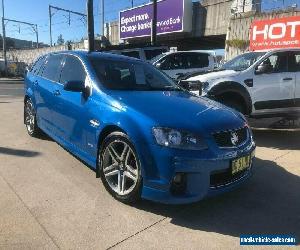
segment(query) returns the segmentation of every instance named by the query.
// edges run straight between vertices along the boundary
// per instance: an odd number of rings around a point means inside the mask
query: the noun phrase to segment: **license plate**
[[[243,157],[242,157],[232,161],[232,173],[233,175],[238,173],[250,167],[251,161],[251,155]]]

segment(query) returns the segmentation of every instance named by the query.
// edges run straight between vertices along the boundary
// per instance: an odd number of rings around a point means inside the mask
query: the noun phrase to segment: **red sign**
[[[279,48],[300,48],[300,16],[293,16],[291,17],[281,18],[277,19],[265,20],[258,20],[253,22],[251,26],[250,37],[250,50],[265,50]]]

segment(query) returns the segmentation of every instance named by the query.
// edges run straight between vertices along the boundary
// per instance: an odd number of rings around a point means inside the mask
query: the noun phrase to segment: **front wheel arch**
[[[104,186],[109,193],[116,199],[122,202],[127,203],[134,203],[138,201],[141,197],[142,188],[143,184],[143,178],[141,172],[141,164],[138,153],[133,143],[130,138],[126,133],[119,131],[113,131],[106,136],[103,140],[98,152],[97,163],[97,172],[101,178]],[[135,155],[138,172],[137,174],[136,185],[133,190],[132,190],[127,194],[122,194],[116,193],[110,188],[108,183],[105,179],[103,170],[99,167],[102,163],[103,165],[105,161],[101,162],[103,156],[105,156],[106,146],[119,140],[125,142],[125,146],[127,144],[131,150],[134,156]],[[128,171],[127,169],[123,171]],[[123,170],[118,170],[121,171]]]
[[[215,100],[221,103],[238,111],[242,113],[243,114],[247,114],[247,107],[246,103],[244,99],[239,93],[233,92],[227,92],[223,94],[221,94],[215,97]]]
[[[211,98],[217,101],[223,100],[221,99],[225,97],[229,97],[233,98],[236,97],[241,101],[243,106],[244,106],[245,111],[245,115],[250,115],[252,112],[252,102],[251,97],[248,91],[244,86],[237,82],[229,81],[225,82],[221,82],[216,85],[210,90],[209,91],[207,95]]]
[[[97,155],[96,172],[96,178],[100,178],[99,159],[100,161],[99,157],[101,148],[106,137],[110,134],[116,132],[121,132],[125,134],[127,133],[121,128],[115,125],[109,125],[102,129],[102,130],[99,135],[98,140],[97,151]]]

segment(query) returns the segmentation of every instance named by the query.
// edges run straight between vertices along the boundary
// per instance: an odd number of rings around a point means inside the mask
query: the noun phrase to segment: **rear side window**
[[[43,64],[44,63],[45,57],[43,56],[44,57],[40,57],[34,64],[31,69],[31,71],[33,74],[37,74],[39,71],[39,70]]]
[[[172,54],[165,57],[161,60],[161,65],[160,69],[163,70],[169,70],[184,69],[186,66],[185,62],[185,58],[183,54],[177,53],[173,54]]]
[[[58,82],[59,78],[59,74],[61,69],[61,63],[63,56],[61,55],[50,55],[47,60],[45,66],[44,70],[42,74],[43,77],[48,79],[52,81]]]
[[[187,53],[186,58],[186,68],[201,68],[208,67],[209,65],[209,54],[203,53]]]
[[[85,82],[86,76],[86,72],[80,60],[77,58],[73,56],[67,56],[65,60],[65,61],[61,74],[60,82],[63,84],[64,84],[70,81],[78,81]]]
[[[291,52],[289,55],[289,71],[292,72],[300,72],[300,51],[294,51],[296,52]]]

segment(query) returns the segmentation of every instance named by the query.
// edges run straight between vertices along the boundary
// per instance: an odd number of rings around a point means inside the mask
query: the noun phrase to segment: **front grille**
[[[243,127],[243,128],[235,130],[230,131],[226,131],[220,132],[213,134],[214,138],[216,142],[219,147],[233,147],[238,146],[245,142],[247,139],[248,133],[248,129],[247,127]]]
[[[249,170],[250,169],[246,169],[234,175],[232,175],[231,170],[231,168],[221,172],[213,173],[211,174],[210,179],[210,188],[217,188],[222,186],[227,185],[236,181],[244,176]]]

